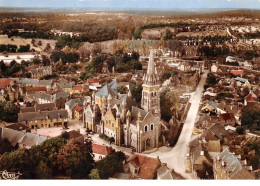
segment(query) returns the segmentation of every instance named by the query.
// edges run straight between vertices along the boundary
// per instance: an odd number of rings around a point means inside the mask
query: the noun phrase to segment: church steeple
[[[142,99],[141,104],[144,110],[148,112],[149,111],[151,111],[154,115],[159,116],[160,116],[160,112],[159,89],[160,88],[159,79],[155,65],[153,54],[153,50],[151,50],[150,53],[148,65],[147,72],[144,76],[143,80],[143,84]]]
[[[148,65],[147,72],[144,76],[143,81],[144,79],[144,84],[151,86],[152,85],[157,85],[159,80],[159,76],[158,76],[154,61],[153,50],[150,51],[150,52]]]

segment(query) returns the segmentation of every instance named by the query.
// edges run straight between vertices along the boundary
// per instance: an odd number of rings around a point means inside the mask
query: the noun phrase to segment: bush
[[[104,134],[99,134],[99,137],[102,139],[107,140],[105,141],[110,141],[110,138]]]

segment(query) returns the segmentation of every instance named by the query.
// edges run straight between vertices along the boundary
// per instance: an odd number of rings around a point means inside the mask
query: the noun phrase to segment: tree
[[[125,161],[125,156],[123,152],[119,151],[110,155],[105,158],[104,158],[98,162],[97,163],[95,167],[95,169],[98,169],[99,171],[99,175],[101,179],[106,179],[114,175],[115,172],[118,172],[122,170],[123,166],[122,163],[124,159]]]
[[[246,110],[242,112],[241,125],[250,129],[259,130],[260,130],[260,110]]]
[[[2,121],[11,122],[16,122],[18,118],[18,110],[17,106],[15,106],[13,102],[9,102],[9,101],[7,102],[0,102],[0,119],[4,120]]]
[[[177,112],[179,108],[179,101],[180,99],[177,92],[168,92],[165,97],[165,103],[169,105],[170,106],[168,106],[173,114],[173,115],[176,119],[178,117]]]
[[[96,179],[94,180],[100,179],[99,172],[99,170],[97,169],[92,169],[89,175],[90,180],[91,179]]]
[[[9,142],[7,138],[1,139],[0,137],[0,155],[1,155],[6,152],[10,152],[15,149],[14,146],[13,148],[10,142]]]
[[[136,102],[139,103],[141,102],[142,94],[142,89],[143,91],[142,85],[136,84],[135,82],[131,82],[130,86],[130,90],[133,97],[134,99],[135,97]]]
[[[41,179],[51,179],[52,177],[52,171],[45,162],[41,161],[40,162],[36,169],[36,178]]]
[[[167,28],[165,35],[163,39],[163,40],[167,41],[165,40],[171,40],[173,36],[173,33],[168,29]]]
[[[240,135],[245,134],[245,128],[241,126],[240,126],[236,128],[236,132]]]
[[[92,156],[88,153],[73,152],[72,154],[68,156],[68,165],[66,171],[67,175],[72,177],[73,178],[81,179],[82,178],[89,178],[89,176],[91,169],[93,169],[94,162]]]
[[[42,55],[42,64],[45,66],[49,66],[50,64],[50,60],[46,55]]]
[[[213,86],[217,83],[217,80],[214,74],[213,73],[209,73],[207,77],[206,83],[208,84],[206,85]]]
[[[119,86],[118,85],[117,90],[120,94],[126,94],[127,88],[124,86]]]
[[[49,52],[47,51],[51,50],[51,46],[50,43],[47,43],[45,48],[44,51]]]

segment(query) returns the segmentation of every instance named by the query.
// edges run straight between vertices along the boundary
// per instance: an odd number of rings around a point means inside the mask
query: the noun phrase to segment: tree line
[[[0,47],[0,52],[7,52],[11,53],[22,52],[26,52],[30,51],[30,46],[29,44],[25,45],[20,45],[19,47],[16,45],[6,44],[8,45],[4,44],[1,44]]]

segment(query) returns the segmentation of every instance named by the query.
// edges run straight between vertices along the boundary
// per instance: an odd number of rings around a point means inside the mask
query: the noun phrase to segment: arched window
[[[151,124],[150,127],[151,130],[154,130],[154,124]]]
[[[149,126],[145,125],[144,130],[146,133],[148,131],[148,127]]]

